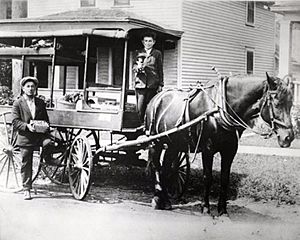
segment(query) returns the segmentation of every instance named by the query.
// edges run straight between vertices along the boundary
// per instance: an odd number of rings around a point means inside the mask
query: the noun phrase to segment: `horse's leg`
[[[203,149],[202,154],[203,173],[204,181],[204,198],[203,213],[210,213],[210,207],[209,198],[212,181],[212,170],[213,158],[214,154],[210,151],[206,149]]]
[[[155,145],[149,148],[149,160],[152,164],[155,176],[155,193],[153,198],[151,204],[154,209],[163,209],[163,195],[161,183],[161,173],[160,154],[162,150],[161,146]]]
[[[230,175],[230,171],[232,163],[237,151],[238,145],[238,144],[237,140],[233,138],[231,142],[229,144],[225,144],[224,143],[223,148],[220,152],[221,158],[221,177],[220,192],[218,204],[218,211],[219,215],[227,214],[227,195],[229,183]]]

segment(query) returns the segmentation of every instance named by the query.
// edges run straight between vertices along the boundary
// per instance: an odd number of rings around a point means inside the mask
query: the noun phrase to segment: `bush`
[[[0,86],[4,86],[11,87],[12,81],[11,77],[12,75],[12,69],[11,60],[1,60],[0,58]]]
[[[12,105],[13,103],[13,96],[12,92],[9,87],[5,86],[0,86],[0,105]]]

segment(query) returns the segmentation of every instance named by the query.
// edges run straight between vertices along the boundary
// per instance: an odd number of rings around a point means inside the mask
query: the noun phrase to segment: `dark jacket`
[[[159,50],[155,49],[152,49],[149,56],[146,57],[143,64],[143,71],[139,71],[137,67],[136,60],[137,62],[137,56],[142,53],[146,53],[145,49],[141,49],[143,50],[136,51],[135,53],[133,69],[134,74],[135,88],[149,88],[156,89],[160,86],[164,87],[163,73],[163,69],[162,54]]]
[[[33,119],[29,108],[24,97],[22,96],[16,100],[13,105],[12,112],[12,122],[14,129],[18,131],[17,145],[21,147],[28,146],[34,146],[41,145],[43,140],[44,140],[45,134],[39,133],[30,132],[27,127],[27,124],[32,120],[43,120],[49,123],[49,120],[45,104],[43,100],[39,98],[35,97],[35,103],[36,107],[35,118]]]

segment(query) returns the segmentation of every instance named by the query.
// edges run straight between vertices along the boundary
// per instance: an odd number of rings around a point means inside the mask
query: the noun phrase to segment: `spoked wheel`
[[[73,195],[76,199],[81,200],[85,197],[88,192],[90,185],[91,175],[93,164],[93,160],[92,151],[91,147],[87,138],[83,136],[77,136],[74,141],[72,145],[70,150],[70,154],[68,160],[69,181],[71,190]]]
[[[88,130],[68,128],[56,128],[51,133],[52,139],[55,143],[55,148],[53,153],[51,154],[53,159],[59,159],[60,165],[58,166],[53,166],[45,164],[42,164],[42,170],[47,177],[53,182],[57,184],[68,185],[69,183],[68,179],[67,164],[68,159],[70,152],[71,145],[75,138],[80,135],[86,137],[93,151],[99,148],[99,142],[97,134],[94,130]]]
[[[165,151],[163,166],[163,174],[165,177],[165,186],[169,197],[173,199],[179,199],[184,193],[187,187],[188,182],[190,174],[190,167],[189,156],[188,152],[185,152],[174,150],[170,148]]]
[[[11,120],[11,112],[0,114],[0,191],[9,192],[16,192],[22,190],[21,167],[21,158],[20,149],[16,145],[17,133],[13,130],[12,126],[7,122]],[[34,182],[39,172],[40,160],[40,151],[34,151],[33,157],[32,178]]]

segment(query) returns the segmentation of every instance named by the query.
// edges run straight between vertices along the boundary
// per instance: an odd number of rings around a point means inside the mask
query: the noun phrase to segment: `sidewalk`
[[[294,157],[299,157],[299,161],[300,159],[300,149],[284,148],[267,147],[251,146],[239,145],[238,152],[239,153],[257,154],[264,155],[270,155]]]

